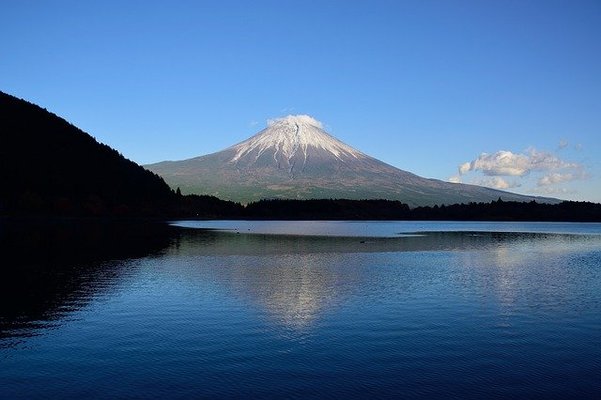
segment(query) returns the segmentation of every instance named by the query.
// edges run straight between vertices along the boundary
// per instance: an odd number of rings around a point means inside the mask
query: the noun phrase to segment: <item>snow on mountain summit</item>
[[[257,159],[266,153],[272,154],[275,162],[279,164],[284,162],[290,165],[299,158],[304,167],[311,153],[316,151],[329,153],[339,160],[350,157],[355,159],[364,157],[363,153],[345,144],[324,131],[320,122],[308,115],[289,115],[281,118],[269,120],[267,128],[250,138],[232,147],[235,153],[231,161],[235,163],[247,157],[253,157]]]
[[[318,128],[323,129],[322,123],[309,115],[300,114],[298,115],[289,115],[284,117],[271,119],[267,121],[268,126],[279,124],[295,124],[310,125]]]
[[[162,176],[172,188],[180,188],[182,193],[206,194],[244,203],[271,198],[298,199],[377,199],[398,200],[413,206],[475,202],[487,202],[501,198],[508,201],[530,201],[537,198],[510,193],[472,185],[450,183],[434,179],[427,179],[385,163],[349,146],[327,133],[319,121],[308,115],[289,115],[269,121],[264,129],[246,140],[218,152],[179,161],[167,161],[146,166],[150,170]]]

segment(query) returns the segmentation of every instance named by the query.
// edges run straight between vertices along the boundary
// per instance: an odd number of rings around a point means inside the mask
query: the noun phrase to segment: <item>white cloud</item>
[[[508,181],[498,176],[493,176],[495,177],[485,178],[473,181],[473,183],[478,185],[483,186],[489,187],[497,189],[507,189],[519,187],[522,185],[515,181],[508,182]]]
[[[459,174],[462,175],[470,171],[471,167],[470,161],[465,163],[460,165],[459,168]]]
[[[488,176],[516,176],[521,177],[528,174],[532,171],[550,171],[569,168],[582,168],[579,164],[567,162],[550,153],[534,149],[530,149],[527,153],[514,153],[510,151],[502,150],[493,154],[483,153],[477,158],[469,162],[464,163],[459,166],[459,174],[462,175],[470,171],[479,171]]]
[[[493,154],[483,153],[477,158],[469,163],[469,167],[465,162],[460,168],[460,172],[475,171],[480,171],[489,176],[522,176],[528,173],[530,169],[530,164],[528,156],[521,154],[515,154],[509,151],[505,151],[501,150]]]
[[[558,187],[551,187],[545,186],[547,187],[540,187],[535,190],[536,192],[548,195],[574,194],[578,192],[576,190]]]
[[[534,149],[529,150],[530,157],[532,164],[532,170],[536,170],[541,171],[558,169],[571,168],[581,168],[580,164],[565,161],[561,159],[555,155],[542,151],[538,151]]]
[[[503,150],[492,153],[483,153],[471,161],[463,163],[458,166],[458,174],[449,178],[449,182],[460,182],[465,179],[466,174],[471,173],[475,174],[468,183],[504,190],[519,187],[523,185],[529,186],[531,190],[545,194],[558,194],[573,193],[561,186],[566,183],[590,177],[582,164],[564,160],[554,153],[542,151],[531,148],[523,152],[517,154],[507,150]],[[569,145],[567,141],[561,141],[559,147],[565,147]]]
[[[537,185],[540,186],[546,186],[563,182],[572,180],[572,174],[552,173],[539,178]]]
[[[576,170],[576,171],[564,173],[557,172],[553,172],[543,176],[538,180],[537,185],[540,186],[547,186],[561,183],[566,182],[570,182],[576,180],[584,179],[588,176],[581,170]]]
[[[562,138],[559,142],[558,148],[561,150],[562,149],[566,148],[569,144],[567,140],[563,139]]]

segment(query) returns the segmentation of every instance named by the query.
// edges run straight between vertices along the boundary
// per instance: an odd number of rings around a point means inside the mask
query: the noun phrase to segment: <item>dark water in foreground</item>
[[[71,398],[369,398],[597,398],[601,392],[601,224],[492,224],[406,223],[317,223],[304,225],[290,222],[248,223],[210,223],[210,227],[232,229],[223,231],[171,228],[159,225],[123,225],[88,223],[0,223],[1,266],[0,287],[0,399]],[[298,236],[303,233],[325,233],[337,236]]]

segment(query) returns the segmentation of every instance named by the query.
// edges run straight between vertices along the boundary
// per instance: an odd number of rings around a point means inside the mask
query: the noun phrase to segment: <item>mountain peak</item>
[[[231,162],[249,164],[269,155],[272,162],[280,167],[287,166],[291,172],[300,165],[302,170],[306,164],[308,159],[316,156],[316,152],[322,154],[328,154],[341,161],[350,158],[357,159],[365,156],[361,152],[347,145],[324,131],[321,122],[308,115],[290,115],[280,118],[269,120],[267,128],[245,141],[231,147],[234,152]]]
[[[504,200],[530,201],[534,198],[477,186],[451,183],[421,177],[407,171],[401,170],[374,158],[344,143],[326,132],[322,123],[308,115],[289,115],[269,120],[265,128],[248,139],[218,152],[181,161],[157,163],[146,167],[165,178],[172,187],[180,187],[183,193],[209,194],[234,201],[247,202],[267,198],[312,199],[330,198],[399,200],[413,206],[475,202],[486,202],[500,198]]]
[[[324,129],[322,123],[309,115],[300,114],[298,115],[288,115],[284,117],[272,119],[268,120],[268,126],[289,125],[306,125],[315,127],[320,129]]]

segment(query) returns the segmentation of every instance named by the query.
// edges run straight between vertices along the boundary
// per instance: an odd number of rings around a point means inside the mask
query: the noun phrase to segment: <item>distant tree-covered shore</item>
[[[104,206],[87,207],[85,203],[76,207],[65,208],[49,202],[42,208],[38,202],[33,209],[28,203],[15,210],[0,212],[0,216],[82,217],[110,218],[121,217],[164,219],[238,219],[261,220],[444,220],[467,221],[554,221],[577,222],[601,222],[601,203],[567,201],[557,204],[551,204],[532,202],[514,202],[498,200],[488,203],[474,203],[419,207],[413,208],[399,201],[379,200],[320,199],[314,200],[287,200],[281,199],[263,200],[245,205],[220,199],[214,196],[182,195],[175,194],[168,199],[161,198],[155,203],[149,198],[140,210],[125,205],[112,208]]]
[[[538,203],[534,201],[528,202],[518,202],[497,200],[489,203],[476,203],[418,207],[412,209],[407,205],[397,201],[381,200],[264,200],[247,205],[243,210],[245,218],[270,220],[279,219],[302,220],[441,220],[476,221],[480,220],[493,221],[563,221],[586,222],[601,222],[601,204],[596,203],[567,201],[557,204]]]

